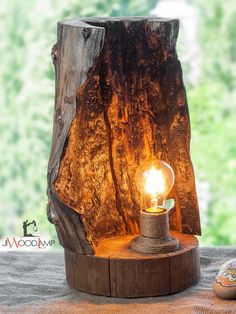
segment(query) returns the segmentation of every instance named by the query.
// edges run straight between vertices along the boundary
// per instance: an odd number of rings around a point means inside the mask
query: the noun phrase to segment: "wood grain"
[[[183,290],[191,286],[197,282],[200,276],[199,256],[195,253],[198,249],[198,241],[193,235],[183,235],[176,232],[170,234],[180,240],[180,249],[175,252],[164,254],[144,254],[133,252],[130,248],[130,242],[135,236],[131,235],[111,238],[111,239],[102,240],[98,248],[95,256],[90,256],[73,253],[65,250],[66,262],[66,269],[71,267],[71,262],[73,265],[74,277],[68,276],[67,281],[73,288],[90,293],[116,297],[140,297],[165,295],[175,293]]]
[[[136,170],[143,161],[152,158],[162,159],[170,164],[174,170],[176,178],[175,186],[169,196],[175,198],[176,205],[170,215],[170,227],[183,233],[200,234],[200,224],[193,169],[189,153],[190,139],[190,126],[187,102],[182,77],[181,66],[176,53],[176,43],[179,25],[178,20],[162,19],[151,17],[132,17],[130,18],[88,18],[80,20],[61,21],[58,25],[58,39],[52,53],[56,71],[56,88],[54,124],[51,154],[48,169],[48,193],[49,199],[48,214],[49,220],[55,224],[61,244],[68,250],[85,254],[94,254],[99,243],[105,238],[130,234],[137,234],[139,230],[139,211],[145,201],[137,189],[135,178]]]

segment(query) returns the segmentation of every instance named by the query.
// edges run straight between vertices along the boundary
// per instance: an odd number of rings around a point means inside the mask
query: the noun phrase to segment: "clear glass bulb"
[[[163,161],[159,160],[149,160],[140,165],[137,171],[136,176],[136,180],[137,186],[141,194],[145,204],[145,211],[152,212],[161,212],[165,210],[165,204],[166,198],[170,192],[174,184],[175,177],[174,172],[170,165]]]

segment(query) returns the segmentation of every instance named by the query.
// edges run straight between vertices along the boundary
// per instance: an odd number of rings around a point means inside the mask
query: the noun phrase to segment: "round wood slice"
[[[130,249],[130,241],[137,235],[130,235],[111,238],[102,240],[100,245],[97,249],[95,255],[84,255],[65,250],[66,278],[68,283],[71,287],[82,291],[100,295],[116,297],[137,297],[158,296],[172,294],[183,290],[197,283],[200,277],[200,267],[198,241],[195,236],[182,234],[177,232],[170,232],[171,236],[179,239],[180,243],[180,249],[172,253],[158,254],[143,254],[135,252]]]

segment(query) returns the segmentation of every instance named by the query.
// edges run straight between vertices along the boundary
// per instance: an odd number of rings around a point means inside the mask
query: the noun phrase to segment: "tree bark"
[[[200,224],[193,169],[189,153],[190,137],[190,125],[185,90],[182,79],[182,73],[175,49],[179,25],[178,20],[161,19],[153,17],[127,18],[87,18],[80,20],[63,21],[58,24],[58,39],[53,51],[53,58],[56,70],[56,89],[54,123],[51,153],[48,170],[48,194],[49,198],[48,217],[56,226],[61,244],[66,248],[78,253],[93,254],[103,238],[139,232],[139,212],[142,201],[134,179],[137,168],[144,161],[151,158],[161,159],[169,163],[174,170],[176,178],[174,188],[169,196],[174,198],[176,204],[170,215],[170,227],[184,233],[200,234]]]

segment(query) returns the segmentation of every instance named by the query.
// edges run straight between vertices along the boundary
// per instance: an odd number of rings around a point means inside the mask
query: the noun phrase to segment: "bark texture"
[[[176,178],[175,185],[170,195],[175,199],[176,205],[170,213],[170,228],[185,233],[200,234],[200,224],[193,169],[189,153],[190,137],[190,125],[185,90],[182,79],[181,66],[176,53],[176,43],[179,25],[178,20],[170,20],[151,17],[129,18],[87,18],[79,21],[75,20],[63,21],[58,24],[58,40],[52,51],[56,72],[56,89],[53,139],[48,171],[48,194],[49,198],[48,217],[56,226],[61,244],[66,248],[79,253],[93,254],[101,239],[109,237],[139,232],[139,213],[142,202],[142,198],[136,187],[135,174],[138,167],[145,160],[156,158],[168,162],[174,170]]]

